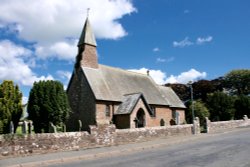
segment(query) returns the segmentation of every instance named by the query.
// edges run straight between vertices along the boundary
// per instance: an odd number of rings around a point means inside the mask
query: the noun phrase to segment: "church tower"
[[[90,24],[89,21],[88,17],[87,17],[78,43],[78,54],[76,60],[76,67],[83,66],[83,67],[96,68],[96,69],[98,68],[98,64],[96,46],[97,46],[95,38]]]

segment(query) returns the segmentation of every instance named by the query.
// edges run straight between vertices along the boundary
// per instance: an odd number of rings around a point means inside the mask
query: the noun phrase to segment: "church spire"
[[[78,55],[76,61],[76,65],[79,66],[79,65],[85,67],[94,68],[98,68],[97,54],[96,47],[97,46],[93,31],[92,30],[88,17],[87,15],[87,17],[82,31],[77,47],[78,45]]]
[[[92,30],[91,25],[90,25],[88,17],[87,16],[84,27],[81,34],[78,44],[78,48],[80,45],[87,44],[94,46],[97,46],[96,42],[95,37]]]

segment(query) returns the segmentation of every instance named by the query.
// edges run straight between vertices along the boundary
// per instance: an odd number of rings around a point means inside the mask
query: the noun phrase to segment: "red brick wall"
[[[152,127],[161,126],[161,120],[164,120],[165,124],[165,126],[170,125],[170,121],[172,118],[172,109],[166,106],[155,106],[155,113],[156,111],[155,117],[152,117],[147,110],[147,108],[144,104],[144,102],[140,99],[133,110],[130,115],[128,114],[129,118],[129,120],[127,116],[121,115],[123,116],[115,115],[116,119],[114,123],[115,123],[118,129],[131,128],[135,128],[135,124],[134,120],[140,108],[144,110],[146,122],[145,127]],[[97,102],[96,107],[96,120],[97,124],[109,124],[112,120],[113,122],[113,115],[114,111],[118,108],[119,104],[114,104],[111,102]],[[185,111],[181,109],[175,109],[175,111],[179,113],[179,123],[181,124],[185,122]],[[105,112],[106,110],[106,105],[110,105],[110,115],[111,116],[107,117]]]
[[[98,63],[97,56],[96,47],[94,46],[85,44],[84,49],[85,50],[81,53],[82,59],[81,57],[81,62],[80,64],[85,67],[96,68],[98,68]]]
[[[159,126],[160,126],[161,119],[163,119],[165,123],[165,125],[170,125],[170,123],[169,123],[172,118],[172,113],[171,109],[164,106],[156,106],[155,109],[156,113],[155,118],[151,119],[150,127]]]
[[[179,114],[179,120],[180,118],[179,123],[181,124],[185,123],[185,110],[183,109],[176,109],[176,112],[180,113]]]

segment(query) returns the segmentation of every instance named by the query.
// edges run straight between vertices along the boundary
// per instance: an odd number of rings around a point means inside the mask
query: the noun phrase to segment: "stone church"
[[[116,128],[120,129],[145,127],[164,126],[172,124],[182,124],[185,120],[185,106],[179,98],[171,88],[159,85],[154,82],[149,73],[145,74],[137,73],[114,67],[98,64],[97,47],[96,41],[90,24],[87,17],[78,44],[78,53],[76,57],[75,65],[67,90],[68,97],[72,112],[69,120],[67,124],[67,129],[70,131],[79,131],[79,124],[82,130],[88,130],[90,125],[115,124]]]

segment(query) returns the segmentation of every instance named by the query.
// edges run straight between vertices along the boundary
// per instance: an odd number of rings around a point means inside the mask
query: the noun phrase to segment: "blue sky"
[[[70,1],[64,0],[25,0],[21,1],[15,0],[0,0],[0,81],[7,80],[12,80],[19,85],[24,95],[24,101],[28,99],[29,91],[34,81],[52,79],[61,81],[66,88],[72,71],[77,50],[77,44],[86,16],[86,9],[90,8],[89,18],[97,39],[99,63],[112,66],[144,73],[149,69],[151,77],[159,84],[170,82],[184,83],[201,79],[213,79],[221,76],[233,69],[250,69],[250,0],[158,0],[154,1],[150,0],[74,0]]]

